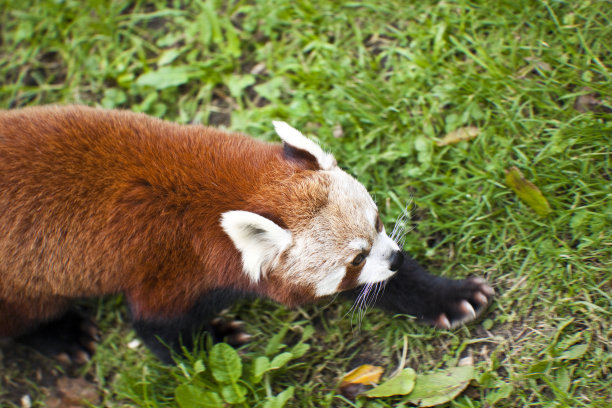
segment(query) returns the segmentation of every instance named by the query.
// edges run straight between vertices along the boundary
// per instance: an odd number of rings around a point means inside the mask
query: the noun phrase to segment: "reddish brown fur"
[[[257,292],[288,305],[299,304],[313,296],[307,290],[290,287],[274,276],[268,276],[255,286],[242,271],[240,255],[219,224],[220,213],[230,210],[247,210],[268,216],[281,225],[294,226],[326,203],[325,178],[314,171],[312,160],[285,157],[281,145],[271,144],[201,126],[176,125],[139,114],[73,106],[69,107],[41,107],[12,111],[0,111],[0,336],[17,335],[42,320],[51,319],[64,311],[70,299],[125,292],[136,318],[166,317],[184,313],[199,296],[214,288],[226,287]],[[298,207],[291,205],[296,199],[302,204]]]

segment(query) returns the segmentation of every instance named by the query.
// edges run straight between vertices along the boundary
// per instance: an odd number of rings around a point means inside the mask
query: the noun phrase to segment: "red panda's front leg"
[[[238,325],[224,324],[217,319],[218,314],[224,309],[230,306],[237,300],[250,297],[241,292],[230,289],[215,289],[205,294],[190,308],[188,312],[171,317],[139,317],[132,314],[135,305],[131,304],[128,296],[128,304],[133,317],[133,327],[144,343],[161,361],[169,364],[173,362],[173,354],[180,355],[182,346],[189,350],[193,349],[196,341],[205,332],[211,335],[214,342],[226,340],[232,345],[241,345],[247,337]]]
[[[461,280],[455,280],[433,275],[428,272],[408,255],[404,253],[403,262],[396,274],[386,282],[385,290],[376,300],[373,305],[386,311],[396,314],[406,314],[411,315],[426,323],[432,324],[440,328],[448,329],[473,320],[487,308],[495,291],[481,278],[474,277]],[[363,287],[345,293],[344,297],[355,299],[359,297]]]

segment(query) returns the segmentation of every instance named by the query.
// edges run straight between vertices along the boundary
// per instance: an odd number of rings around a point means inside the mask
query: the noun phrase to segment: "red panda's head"
[[[222,214],[221,225],[241,254],[243,270],[253,283],[265,285],[267,294],[272,298],[287,304],[297,304],[352,288],[359,285],[381,282],[392,276],[401,262],[401,253],[398,246],[386,233],[374,202],[363,185],[338,167],[333,156],[325,152],[314,142],[283,122],[274,122],[276,131],[283,141],[286,155],[304,157],[316,164],[312,169],[296,172],[289,177],[271,184],[255,194],[252,200],[257,211],[229,211]]]

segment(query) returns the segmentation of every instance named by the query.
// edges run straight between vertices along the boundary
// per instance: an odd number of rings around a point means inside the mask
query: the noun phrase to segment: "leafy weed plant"
[[[271,120],[282,119],[314,137],[374,194],[388,229],[411,199],[412,221],[404,246],[434,273],[455,277],[479,274],[494,284],[498,295],[482,322],[446,332],[414,324],[410,317],[368,312],[359,331],[346,315],[351,305],[336,301],[291,311],[262,300],[238,305],[228,313],[244,320],[255,341],[238,352],[242,371],[219,381],[210,353],[195,352],[175,367],[160,366],[142,347],[128,348],[134,336],[116,303],[101,303],[100,313],[105,336],[93,361],[84,370],[99,386],[104,406],[188,406],[189,398],[212,392],[222,399],[228,383],[242,405],[266,407],[271,398],[294,393],[285,406],[394,407],[402,398],[352,401],[337,394],[340,375],[361,362],[382,365],[390,372],[399,364],[405,337],[410,350],[403,364],[418,372],[455,364],[465,352],[474,355],[477,382],[450,405],[456,407],[500,406],[610,407],[611,313],[612,222],[610,146],[612,142],[611,9],[608,1],[517,0],[509,1],[365,1],[213,0],[201,1],[55,0],[0,0],[0,108],[10,108],[47,103],[78,103],[139,111],[180,122],[218,125],[273,140]],[[540,217],[505,184],[505,170],[515,167],[543,193],[550,206],[550,214]],[[311,345],[304,355],[259,378],[252,377],[249,370],[295,350],[297,344]],[[469,126],[479,130],[476,138],[444,146],[435,144],[447,134]],[[280,332],[287,346],[270,353],[267,347]],[[1,387],[7,390],[20,373],[6,374]],[[44,397],[32,390],[34,406],[44,404]],[[312,332],[307,343],[300,342],[307,330]]]

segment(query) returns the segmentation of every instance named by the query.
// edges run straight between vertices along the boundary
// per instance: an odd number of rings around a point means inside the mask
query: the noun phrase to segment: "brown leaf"
[[[589,92],[593,90],[587,87],[583,87],[582,91],[591,93],[580,95],[576,98],[573,106],[576,110],[582,113],[591,112],[604,112],[608,113],[612,112],[612,108],[606,105],[603,101],[599,99],[601,95],[596,92]]]
[[[480,134],[480,129],[476,127],[472,126],[462,127],[448,133],[440,140],[436,142],[438,146],[443,146],[457,143],[464,140],[468,140],[472,139],[476,137]]]

